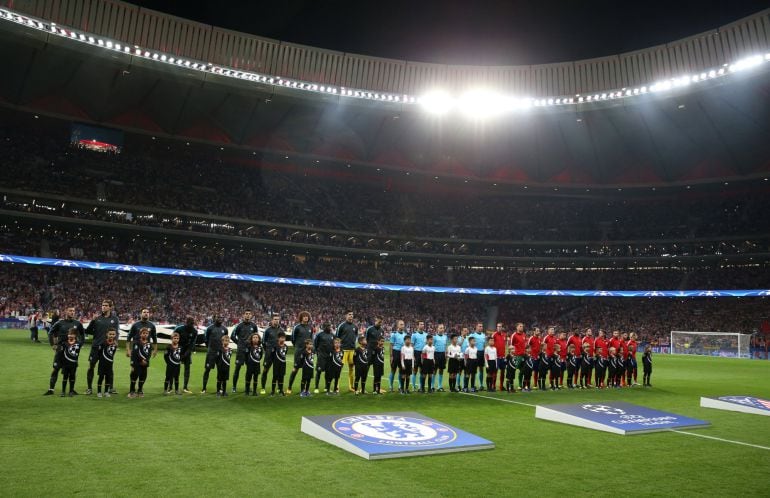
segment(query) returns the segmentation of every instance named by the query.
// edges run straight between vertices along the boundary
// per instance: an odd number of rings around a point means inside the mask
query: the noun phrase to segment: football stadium
[[[651,8],[595,2],[430,2],[398,5],[348,2],[284,2],[200,7],[204,2],[126,2],[118,0],[0,0],[0,228],[0,482],[3,496],[395,496],[542,495],[767,496],[770,441],[770,9],[760,1],[671,5],[671,20],[655,22]],[[563,36],[551,35],[572,23],[581,28]]]

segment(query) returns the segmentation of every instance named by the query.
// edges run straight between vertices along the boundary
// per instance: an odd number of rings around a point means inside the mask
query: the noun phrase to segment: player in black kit
[[[652,361],[652,353],[651,348],[648,344],[645,348],[642,360],[643,360],[643,386],[651,387]]]
[[[356,395],[361,394],[366,394],[365,388],[368,375],[369,365],[369,351],[367,347],[367,341],[365,336],[358,336],[358,346],[355,351],[354,356],[355,375],[354,390]],[[361,388],[359,392],[359,383],[360,381]]]
[[[181,363],[184,367],[183,392],[187,394],[193,394],[188,388],[192,359],[192,355],[195,350],[198,332],[195,326],[195,319],[191,316],[187,316],[185,324],[178,327],[173,331],[179,333],[180,337],[179,343],[181,350]]]
[[[254,332],[258,332],[258,328],[252,321],[252,311],[249,309],[245,309],[243,319],[233,330],[229,338],[237,344],[237,349],[236,362],[233,378],[232,392],[236,393],[239,375],[241,367],[245,363],[248,352],[248,342],[251,336]]]
[[[52,347],[55,352],[49,384],[49,388],[43,395],[53,395],[58,378],[59,372],[62,367],[62,360],[64,346],[67,341],[68,334],[70,329],[75,328],[76,332],[77,342],[82,345],[85,338],[83,325],[75,318],[75,306],[70,306],[65,309],[65,317],[55,322],[52,326],[50,332]]]
[[[267,380],[267,376],[270,369],[273,364],[274,359],[273,350],[277,344],[279,334],[286,334],[280,328],[280,315],[274,314],[271,318],[270,326],[264,331],[262,340],[263,344],[265,358],[261,380],[261,394],[265,394],[265,388]]]
[[[143,307],[140,312],[140,320],[136,321],[131,327],[128,334],[126,344],[126,357],[130,358],[133,345],[134,342],[138,340],[140,331],[143,328],[147,328],[150,330],[149,339],[153,344],[153,351],[152,356],[155,357],[157,353],[157,334],[155,325],[150,320],[150,309],[147,307]],[[115,394],[114,390],[111,394]]]
[[[245,395],[249,395],[251,392],[255,397],[257,394],[261,359],[263,355],[263,350],[259,334],[255,332],[252,335],[249,341],[248,355],[246,361],[247,368],[246,372],[245,389]],[[250,390],[253,381],[253,391]]]
[[[272,351],[273,374],[271,396],[276,394],[276,386],[280,395],[285,397],[284,386],[284,381],[286,370],[286,358],[288,349],[285,343],[285,333],[279,331],[276,344]]]
[[[221,338],[221,346],[217,361],[217,396],[228,396],[226,386],[227,381],[229,377],[229,373],[231,360],[231,350],[229,346],[230,338],[226,336]]]
[[[304,350],[304,345],[306,340],[312,340],[312,328],[309,324],[310,320],[310,313],[306,311],[301,311],[298,316],[300,322],[294,328],[292,332],[291,339],[294,350],[294,366],[290,375],[289,383],[287,391],[287,394],[291,394],[293,383],[298,372],[301,368],[302,363],[298,361]]]
[[[213,318],[213,322],[206,330],[204,334],[204,339],[207,346],[207,352],[204,369],[201,394],[206,394],[207,385],[210,373],[210,371],[216,367],[217,358],[222,345],[222,340],[221,338],[228,335],[228,330],[223,324],[222,317],[216,314]]]
[[[117,316],[112,313],[111,301],[105,299],[101,305],[101,315],[93,319],[85,330],[86,335],[91,334],[93,338],[92,344],[88,359],[89,363],[89,367],[87,371],[87,387],[86,394],[89,395],[93,394],[92,386],[95,373],[95,367],[99,360],[99,349],[106,339],[107,330],[119,331],[119,322]]]
[[[97,397],[102,397],[102,386],[104,382],[104,397],[111,397],[111,392],[113,388],[114,380],[114,369],[113,371],[114,360],[118,346],[117,341],[117,331],[109,329],[105,343],[100,348],[98,366]]]
[[[334,337],[332,333],[331,324],[328,322],[323,322],[322,329],[315,337],[313,343],[316,354],[316,367],[315,386],[314,393],[319,393],[319,382],[322,373],[326,374],[328,365],[330,361],[331,355],[334,348]]]

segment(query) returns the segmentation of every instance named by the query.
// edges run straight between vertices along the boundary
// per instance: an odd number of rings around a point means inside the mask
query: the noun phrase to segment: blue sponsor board
[[[0,262],[70,268],[83,268],[95,270],[141,273],[156,275],[166,275],[280,284],[351,289],[362,289],[405,292],[489,295],[601,297],[663,297],[673,298],[696,297],[739,297],[770,296],[770,290],[762,289],[702,290],[620,290],[616,291],[594,290],[560,290],[514,289],[461,288],[428,286],[383,284],[360,282],[332,281],[245,274],[215,272],[192,269],[138,266],[124,264],[34,257],[28,256],[0,254]]]
[[[664,431],[673,429],[707,427],[711,424],[708,422],[676,414],[640,406],[625,402],[612,402],[549,405],[536,407],[536,418],[569,424],[591,429],[626,435]]]
[[[722,396],[717,398],[701,397],[701,407],[711,408],[746,413],[770,416],[770,400],[751,396],[739,395],[733,395],[731,396]]]
[[[307,416],[302,418],[301,427],[302,432],[369,460],[476,450],[494,448],[494,443],[415,412],[391,412],[389,413],[341,415]]]

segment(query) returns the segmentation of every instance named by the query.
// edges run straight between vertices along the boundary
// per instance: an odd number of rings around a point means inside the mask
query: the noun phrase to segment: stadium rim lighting
[[[405,104],[418,104],[432,114],[445,115],[459,104],[464,114],[477,118],[535,107],[563,106],[621,98],[631,98],[651,92],[655,93],[706,81],[757,67],[770,61],[770,53],[751,55],[729,63],[724,63],[718,68],[704,70],[696,75],[683,75],[663,80],[631,90],[623,88],[585,96],[546,96],[535,99],[498,94],[493,99],[491,91],[486,96],[480,90],[468,90],[459,99],[439,89],[420,97],[404,94],[392,94],[376,93],[366,89],[339,89],[328,84],[321,86],[315,82],[305,82],[288,78],[281,78],[220,68],[205,62],[177,59],[169,54],[154,52],[136,45],[131,48],[118,42],[95,37],[90,33],[60,28],[56,23],[23,16],[5,8],[0,8],[0,20],[17,23],[26,27],[106,49],[130,54],[156,62],[182,66],[244,80],[282,86],[300,91],[320,92],[360,99]]]

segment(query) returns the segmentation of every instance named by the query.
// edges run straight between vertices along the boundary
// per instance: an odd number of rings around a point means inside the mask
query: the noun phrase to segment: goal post
[[[710,332],[688,331],[671,331],[670,344],[672,354],[698,355],[743,358],[750,358],[750,334],[746,334],[731,332]]]

